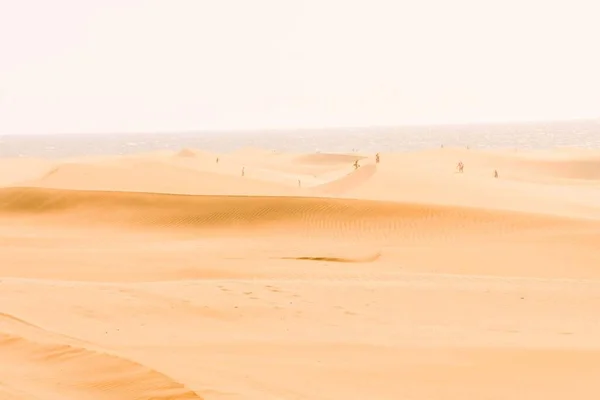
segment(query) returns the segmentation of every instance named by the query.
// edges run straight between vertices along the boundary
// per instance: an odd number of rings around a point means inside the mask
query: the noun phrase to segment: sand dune
[[[80,164],[70,163],[59,165],[53,168],[39,179],[19,183],[23,186],[64,189],[147,192],[185,194],[217,194],[240,195],[249,194],[266,195],[295,194],[296,188],[251,178],[185,168],[160,162],[142,162],[129,162],[123,165],[91,164]]]
[[[4,159],[0,158],[0,187],[19,183],[23,181],[34,179],[42,175],[53,166],[53,162],[49,160],[21,158],[9,159]]]
[[[547,216],[461,207],[345,199],[300,197],[222,196],[198,196],[124,192],[78,191],[26,188],[8,188],[0,190],[0,213],[11,216],[19,215],[40,217],[44,216],[61,218],[72,215],[72,223],[118,224],[146,229],[186,228],[207,230],[213,233],[221,229],[279,230],[291,234],[298,232],[304,234],[322,232],[329,234],[341,234],[359,230],[368,236],[416,234],[421,231],[433,236],[452,231],[457,235],[480,235],[485,233],[499,235],[507,233],[518,234],[530,229],[542,230],[560,225],[587,228],[597,225],[593,222]]]
[[[138,363],[101,351],[91,349],[68,338],[61,338],[56,334],[48,334],[43,330],[7,314],[0,314],[0,370],[4,379],[9,378],[12,387],[18,387],[17,394],[23,398],[49,398],[78,399],[82,396],[92,399],[141,398],[167,399],[171,398],[186,399],[198,399],[202,398],[183,385],[158,372]],[[22,373],[24,368],[28,373]]]
[[[178,157],[189,158],[193,158],[198,156],[198,152],[191,149],[186,149],[188,148],[180,150],[175,156]]]
[[[498,170],[502,178],[513,179],[535,182],[548,182],[557,181],[562,184],[569,180],[577,180],[592,181],[600,179],[600,154],[589,151],[566,150],[549,152],[514,150],[488,150],[484,151],[447,148],[416,153],[414,158],[404,157],[404,159],[413,162],[426,162],[435,167],[442,164],[446,167],[454,165],[461,160],[472,173],[484,176],[492,176],[493,170]]]
[[[357,170],[353,171],[342,177],[317,186],[313,188],[314,193],[318,194],[335,195],[346,193],[358,187],[369,180],[377,171],[376,165],[369,165],[363,166]]]
[[[521,175],[525,175],[533,179],[536,177],[554,178],[576,180],[600,181],[600,156],[595,158],[585,159],[577,158],[569,160],[534,160],[522,159],[507,165],[509,176],[517,178]]]
[[[0,187],[0,399],[365,399],[491,398],[496,399],[596,399],[600,393],[600,328],[596,322],[600,299],[600,153],[567,149],[551,151],[441,149],[382,155],[377,165],[372,154],[286,154],[270,150],[248,148],[222,154],[187,148],[126,156],[81,157],[57,160],[3,160]],[[458,160],[465,164],[464,174],[454,170]]]
[[[591,181],[584,185],[580,184],[580,180],[566,180],[552,175],[552,171],[539,166],[537,170],[545,173],[532,174],[533,169],[518,169],[519,160],[504,153],[478,152],[471,150],[442,149],[423,152],[402,154],[382,154],[382,164],[367,164],[354,173],[349,172],[315,188],[314,194],[339,196],[347,198],[370,199],[388,201],[415,202],[434,204],[451,204],[459,206],[493,209],[499,209],[575,217],[600,218],[598,185]],[[462,174],[457,173],[455,166],[458,161],[464,161],[466,172]],[[493,176],[494,169],[499,170],[500,178],[495,180]]]

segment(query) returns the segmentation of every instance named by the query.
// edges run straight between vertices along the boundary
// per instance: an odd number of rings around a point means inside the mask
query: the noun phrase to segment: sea
[[[178,151],[184,148],[200,149],[215,153],[225,153],[244,148],[257,148],[285,152],[324,152],[337,153],[356,152],[367,153],[412,151],[444,146],[492,149],[496,148],[545,149],[559,147],[573,147],[593,149],[600,149],[600,119],[539,123],[454,125],[434,126],[374,127],[355,128],[235,131],[204,131],[141,133],[48,134],[40,135],[0,135],[0,157],[66,158],[93,155],[121,155],[166,150]]]

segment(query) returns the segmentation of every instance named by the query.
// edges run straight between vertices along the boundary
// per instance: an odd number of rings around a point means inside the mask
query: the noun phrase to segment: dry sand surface
[[[382,154],[378,165],[373,154],[283,154],[256,148],[218,155],[188,148],[178,152],[62,160],[4,159],[0,164],[0,400],[184,399],[229,400],[318,399],[322,400],[387,399],[598,399],[600,393],[600,152],[576,150],[526,152],[521,150],[484,151],[448,148],[401,154]],[[456,173],[455,165],[462,159],[465,173]]]

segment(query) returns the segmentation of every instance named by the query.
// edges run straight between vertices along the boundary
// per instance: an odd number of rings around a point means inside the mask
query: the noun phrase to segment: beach
[[[0,160],[0,399],[97,399],[314,400],[403,399],[597,399],[600,389],[600,151],[589,149],[469,148],[449,145],[401,152],[374,152],[285,151],[248,147],[222,152],[196,148],[163,149],[120,155],[100,154],[63,157],[8,157]]]

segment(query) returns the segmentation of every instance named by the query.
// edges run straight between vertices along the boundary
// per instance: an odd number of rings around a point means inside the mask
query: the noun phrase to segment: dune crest
[[[338,179],[310,188],[317,194],[334,195],[340,195],[348,192],[358,187],[369,180],[377,171],[376,165],[372,164],[368,164],[357,169]]]
[[[201,397],[170,378],[141,364],[95,348],[90,348],[80,341],[45,331],[41,328],[3,312],[0,316],[0,370],[10,377],[12,382],[19,382],[19,394],[36,397],[50,394],[67,399],[77,399],[83,396],[92,399],[112,399],[117,397],[123,399],[201,399]],[[28,375],[10,371],[16,365],[28,369]]]
[[[298,188],[267,181],[263,181],[247,176],[223,174],[214,171],[193,169],[158,161],[130,161],[122,165],[110,164],[98,164],[68,163],[57,165],[37,180],[23,182],[18,186],[65,189],[111,191],[167,193],[178,194],[223,194],[236,195],[253,194],[266,195],[293,194]]]
[[[350,154],[321,153],[320,153],[310,154],[304,155],[297,157],[294,161],[301,164],[322,165],[335,165],[346,164],[350,166],[357,160],[361,161],[366,158],[365,156]]]
[[[5,364],[6,368],[0,368],[6,372],[11,366],[18,365],[28,369],[28,374],[20,377],[9,376],[21,384],[21,391],[35,397],[42,394],[54,393],[64,399],[78,399],[82,396],[91,399],[112,399],[117,397],[123,399],[201,399],[201,397],[180,384],[161,374],[135,362],[110,355],[68,345],[52,343],[38,343],[19,336],[8,335],[0,332],[0,365]]]
[[[231,229],[280,229],[289,233],[313,231],[334,232],[338,234],[359,230],[374,235],[414,234],[419,231],[434,235],[445,235],[456,226],[462,227],[453,234],[503,234],[507,232],[521,232],[525,229],[541,229],[557,224],[565,224],[573,226],[588,226],[587,222],[565,218],[461,207],[346,199],[298,197],[220,196],[198,196],[124,192],[78,191],[51,189],[25,188],[0,189],[0,213],[11,216],[26,215],[57,217],[73,215],[72,224],[115,224],[146,229],[193,229],[206,230],[226,228]]]

